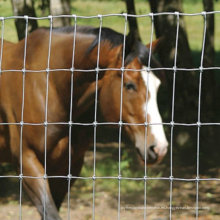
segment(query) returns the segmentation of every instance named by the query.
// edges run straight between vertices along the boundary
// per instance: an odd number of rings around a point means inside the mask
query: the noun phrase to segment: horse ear
[[[151,60],[151,66],[154,68],[161,68],[161,70],[159,71],[154,71],[158,74],[156,74],[163,84],[164,84],[168,81],[166,81],[166,76],[165,72],[162,67],[161,63],[152,55]],[[162,48],[162,46],[165,42],[165,38],[163,36],[153,41],[152,42],[152,53],[158,53]],[[151,44],[150,43],[145,46],[149,49]]]
[[[78,102],[77,101],[77,105],[78,111],[80,115],[86,111],[87,111],[87,110],[94,102],[95,98],[96,86],[96,82],[92,82],[88,87],[86,90],[80,98]],[[99,91],[102,85],[102,80],[99,80],[98,83],[98,89]]]
[[[134,36],[130,31],[129,33],[126,37],[125,48],[125,59],[134,49],[134,45],[135,47],[136,40]]]
[[[164,37],[161,37],[153,41],[152,42],[152,52],[155,53],[158,51],[163,41],[164,41]],[[151,44],[150,43],[146,45],[149,50]]]

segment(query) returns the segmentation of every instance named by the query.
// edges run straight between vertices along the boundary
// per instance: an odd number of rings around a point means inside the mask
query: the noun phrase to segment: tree
[[[51,0],[50,3],[50,11],[51,15],[69,15],[70,13],[70,0]],[[56,27],[66,26],[70,25],[70,18],[66,18],[62,17],[63,18],[55,18],[53,21],[53,26]]]
[[[219,113],[220,104],[216,100],[220,100],[219,89],[219,80],[216,71],[210,69],[203,72],[203,78],[202,96],[201,111],[201,120],[207,122],[215,122],[220,120]],[[215,166],[220,163],[218,156],[216,153],[219,149],[218,143],[220,142],[219,132],[217,128],[212,126],[208,126],[204,129],[201,129],[201,135],[204,137],[209,137],[204,140],[201,147],[202,149],[201,159],[205,158],[205,163],[203,163],[203,167]],[[214,25],[215,27],[214,18],[214,14],[206,14],[206,29],[205,44],[203,66],[206,67],[215,67],[215,59],[214,36]],[[203,7],[206,12],[214,11],[214,0],[203,0]],[[206,146],[212,146],[212,150],[208,147]]]
[[[137,20],[135,17],[128,17],[129,25],[130,34],[133,36],[135,41],[138,40],[142,41],[141,40],[141,39],[138,27]],[[126,0],[127,13],[129,14],[136,15],[135,4],[134,5],[134,0]]]
[[[191,123],[196,122],[198,117],[198,101],[199,71],[196,73],[192,71],[176,71],[175,103],[174,122]],[[157,38],[163,36],[164,40],[160,47],[159,53],[159,57],[164,67],[174,67],[174,55],[176,39],[177,21],[177,15],[162,15],[154,17],[154,25]],[[202,82],[201,113],[201,121],[204,122],[216,121],[216,109],[217,102],[216,79],[213,71],[203,71]],[[179,127],[176,127],[174,132],[174,145],[178,152],[179,157],[176,157],[179,162],[179,158],[186,158],[186,163],[195,164],[196,157],[192,157],[188,157],[188,154],[196,155],[197,135],[197,129],[190,129],[183,126]],[[216,132],[217,130],[210,126],[201,129],[200,138],[200,161],[202,161],[200,168],[206,168],[213,164],[214,158],[216,158],[215,150],[207,148],[210,144],[214,147],[218,147],[215,143],[219,138]],[[189,45],[184,23],[183,16],[179,16],[179,31],[177,59],[177,67],[186,68],[193,68],[193,60],[191,51]],[[203,65],[203,67],[209,67],[214,66],[214,59],[215,55],[214,44],[214,15],[206,15],[206,36]],[[161,12],[182,12],[182,0],[149,0],[150,5],[152,12],[156,13]],[[167,73],[167,87],[165,93],[172,97],[173,81],[173,71]],[[213,0],[203,0],[204,10],[207,11],[214,11]],[[184,148],[180,148],[181,142],[185,138]],[[171,103],[168,103],[167,108],[170,108]],[[212,158],[212,160],[207,159],[207,155]],[[167,119],[170,119],[170,115]]]
[[[198,117],[198,74],[192,71],[176,71],[175,89],[174,122],[191,123],[196,122]],[[177,24],[178,18],[174,13],[173,15],[162,15],[154,17],[154,25],[157,38],[163,36],[163,41],[158,52],[159,52],[159,57],[164,67],[174,67],[174,60],[176,41]],[[188,154],[196,155],[197,133],[197,129],[189,128],[182,126],[176,126],[174,130],[173,142],[175,158],[175,163],[180,162],[184,164],[196,164],[196,156],[192,157],[188,157]],[[178,39],[177,58],[176,66],[179,68],[193,68],[193,60],[191,51],[189,45],[183,16],[179,16],[179,33]],[[153,13],[166,12],[182,12],[182,0],[149,0],[150,6]],[[167,85],[165,89],[165,94],[170,97],[172,97],[173,85],[173,75],[174,71],[167,71],[166,77],[167,79]],[[170,98],[170,102],[166,102],[166,108],[170,111],[166,120],[172,120],[171,115],[171,98]]]
[[[34,0],[11,0],[14,16],[22,16],[26,15],[34,17],[36,17],[36,14],[34,6]],[[15,23],[19,40],[23,39],[25,36],[26,21],[23,19],[15,19]],[[31,32],[38,27],[37,21],[35,20],[30,19],[29,21],[28,19],[28,32]]]
[[[46,9],[49,9],[51,15],[69,15],[70,13],[70,0],[40,0],[41,2],[40,8],[41,8],[43,14],[45,14]],[[34,4],[37,1],[31,0],[11,0],[13,10],[13,14],[16,16],[22,16],[27,15],[33,17],[37,17],[35,9]],[[15,19],[15,23],[19,40],[23,39],[25,37],[25,33],[26,23],[25,19],[22,19],[18,18],[20,19]],[[63,18],[54,18],[53,21],[53,25],[54,27],[65,26],[70,25],[70,18],[66,18],[62,17]],[[28,19],[28,32],[31,32],[37,28],[38,26],[37,20]]]
[[[204,62],[204,66],[207,67],[214,66],[215,53],[214,44],[214,14],[208,14],[210,15],[206,15],[207,23],[206,38],[205,47]],[[214,4],[213,0],[203,0],[203,3],[204,11],[208,12],[213,11],[214,11]]]

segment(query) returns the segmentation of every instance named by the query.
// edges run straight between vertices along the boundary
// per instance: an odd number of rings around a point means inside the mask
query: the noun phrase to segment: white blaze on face
[[[147,89],[148,86],[148,91],[150,95],[149,94],[148,102],[144,104],[143,109],[144,109],[144,113],[145,115],[147,110],[147,114],[151,117],[149,123],[156,123],[160,125],[152,125],[151,128],[151,132],[155,139],[154,142],[156,143],[151,143],[151,145],[155,145],[155,151],[160,154],[165,154],[167,150],[167,146],[168,144],[163,127],[162,123],[162,119],[160,114],[159,111],[157,103],[157,93],[161,82],[160,81],[152,72],[147,73],[146,71],[142,71],[141,73]]]

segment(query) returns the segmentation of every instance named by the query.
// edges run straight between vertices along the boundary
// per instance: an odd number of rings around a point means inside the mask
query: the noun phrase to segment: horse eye
[[[132,82],[127,82],[129,83],[125,83],[125,88],[128,90],[132,90],[136,91],[137,90],[136,85]]]

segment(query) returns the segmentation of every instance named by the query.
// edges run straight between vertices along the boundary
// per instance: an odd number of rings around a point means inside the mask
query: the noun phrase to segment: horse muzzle
[[[138,154],[142,161],[144,162],[146,158],[146,160],[147,164],[152,165],[158,163],[163,159],[167,152],[168,143],[163,144],[165,145],[152,145],[149,147],[147,147],[147,151],[146,154],[147,154],[145,157],[145,152],[144,152],[138,147],[136,147]]]

